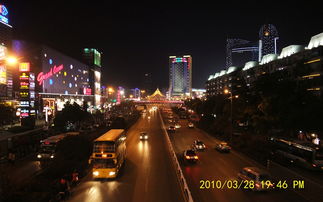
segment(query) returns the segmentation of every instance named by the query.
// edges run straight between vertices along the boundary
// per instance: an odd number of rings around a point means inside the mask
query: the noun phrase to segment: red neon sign
[[[92,93],[92,89],[90,88],[84,88],[83,90],[83,94],[86,95],[91,95]]]
[[[43,81],[49,78],[63,69],[63,64],[62,64],[58,66],[56,66],[56,65],[50,69],[50,71],[44,74],[43,72],[40,72],[37,77],[37,81],[39,82],[39,85],[42,85]]]

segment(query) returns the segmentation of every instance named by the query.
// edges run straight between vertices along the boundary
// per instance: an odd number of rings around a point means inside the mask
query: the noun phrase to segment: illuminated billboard
[[[3,5],[0,5],[0,22],[9,26],[10,26],[9,23],[8,16],[8,12],[7,8]]]

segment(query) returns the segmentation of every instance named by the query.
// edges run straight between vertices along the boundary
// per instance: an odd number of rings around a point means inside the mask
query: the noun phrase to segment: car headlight
[[[111,176],[116,174],[114,173],[116,172],[113,171],[109,172],[110,177]]]
[[[51,155],[50,158],[54,158],[54,155]]]
[[[145,136],[145,139],[148,139],[148,136]]]
[[[93,174],[94,176],[98,176],[99,174],[99,172],[98,171],[94,171]]]
[[[39,153],[37,156],[37,158],[41,158],[42,157]]]

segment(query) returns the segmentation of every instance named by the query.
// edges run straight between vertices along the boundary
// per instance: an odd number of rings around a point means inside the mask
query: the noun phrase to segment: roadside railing
[[[176,155],[169,137],[162,117],[160,111],[158,112],[162,123],[162,127],[164,131],[166,140],[170,153],[171,158],[175,169],[176,171],[176,175],[179,181],[184,197],[185,201],[189,202],[193,202],[193,199],[185,178],[184,176],[181,168]]]

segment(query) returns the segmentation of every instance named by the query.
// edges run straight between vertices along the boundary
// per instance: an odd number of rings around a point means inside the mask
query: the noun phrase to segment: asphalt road
[[[275,190],[266,192],[254,192],[249,190],[237,189],[220,189],[214,188],[204,189],[200,189],[201,184],[201,180],[208,180],[213,181],[220,180],[222,183],[226,180],[236,180],[238,172],[244,167],[251,166],[263,167],[256,162],[242,154],[232,150],[230,153],[221,153],[215,150],[214,147],[219,141],[213,137],[210,136],[206,133],[196,128],[190,129],[187,125],[187,120],[180,120],[181,128],[174,133],[169,134],[171,140],[175,151],[177,155],[187,182],[195,202],[206,202],[210,201],[229,202],[265,202],[296,201],[300,202],[309,201],[290,189]],[[198,152],[199,162],[195,165],[188,164],[183,161],[183,151],[190,148],[190,147],[196,139],[203,141],[207,147],[206,151]],[[168,124],[165,122],[167,127]]]
[[[153,112],[140,118],[137,123],[128,130],[126,143],[127,149],[127,157],[126,162],[118,177],[114,180],[107,180],[103,181],[97,180],[93,180],[90,172],[72,192],[72,197],[68,200],[77,202],[84,201],[94,201],[98,202],[102,201],[117,202],[140,201],[163,202],[174,201],[179,202],[183,201],[180,189],[166,145],[164,134],[161,125],[161,121],[157,112]],[[139,131],[147,131],[149,135],[149,139],[146,141],[139,141]],[[150,120],[148,119],[149,114],[151,116]]]

